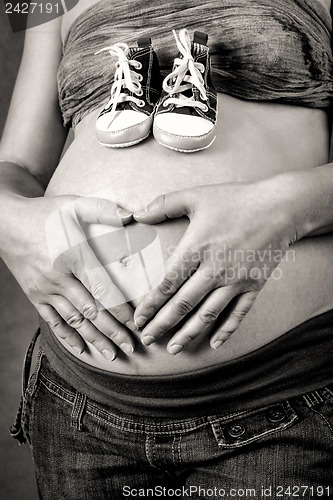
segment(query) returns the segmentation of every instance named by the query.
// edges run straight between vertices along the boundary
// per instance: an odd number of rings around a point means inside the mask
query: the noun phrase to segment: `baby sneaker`
[[[130,47],[124,43],[117,43],[113,46],[104,48],[97,52],[109,51],[110,55],[118,58],[109,100],[99,115],[96,122],[96,132],[98,140],[102,145],[115,148],[127,147],[138,143],[148,136],[152,127],[154,107],[161,94],[162,82],[158,60],[151,44],[151,38],[142,38],[137,41],[138,47]]]
[[[213,142],[216,136],[215,126],[217,113],[217,95],[211,79],[210,58],[207,45],[208,35],[195,31],[192,46],[187,29],[179,31],[179,36],[173,31],[179,51],[179,56],[174,60],[173,71],[163,80],[163,90],[160,101],[157,106],[154,120],[153,131],[155,139],[162,145],[181,152],[193,152],[202,150],[209,147]]]

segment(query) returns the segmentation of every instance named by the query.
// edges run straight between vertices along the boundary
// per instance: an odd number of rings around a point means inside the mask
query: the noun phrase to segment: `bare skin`
[[[58,160],[65,137],[56,107],[56,92],[54,77],[60,56],[59,33],[61,26],[55,22],[48,33],[31,33],[0,153],[1,157],[24,165],[32,178],[22,187],[22,172],[2,173],[2,187],[6,200],[2,225],[8,243],[2,254],[23,288],[30,277],[23,254],[13,255],[11,248],[23,246],[26,250],[37,235],[41,242],[31,246],[37,261],[46,264],[33,272],[33,279],[39,291],[38,299],[27,288],[26,293],[43,315],[41,309],[59,339],[70,352],[89,364],[114,372],[134,374],[164,374],[188,371],[239,357],[273,340],[303,321],[332,308],[333,284],[327,270],[331,264],[333,237],[328,234],[300,240],[291,247],[294,253],[279,264],[280,277],[261,284],[243,322],[219,351],[211,348],[212,332],[200,335],[174,357],[165,348],[175,332],[168,333],[148,347],[141,343],[141,332],[126,330],[117,338],[122,323],[114,330],[115,310],[94,311],[93,318],[85,318],[83,324],[69,324],[69,319],[95,305],[90,289],[82,285],[84,277],[71,268],[74,277],[55,275],[50,263],[46,245],[42,242],[46,216],[42,221],[43,208],[47,205],[51,214],[64,200],[61,196],[71,195],[108,198],[131,212],[136,211],[159,195],[179,190],[184,193],[197,186],[216,185],[222,194],[222,185],[235,182],[252,183],[256,194],[256,207],[262,207],[262,215],[256,228],[267,227],[267,245],[278,226],[281,237],[276,248],[285,251],[293,241],[296,226],[302,237],[332,223],[329,181],[332,165],[319,169],[315,179],[308,174],[315,166],[327,164],[329,143],[328,122],[326,112],[297,107],[244,102],[224,95],[219,96],[223,117],[219,120],[217,140],[208,151],[191,155],[183,155],[164,149],[152,139],[125,151],[105,149],[97,143],[94,131],[96,112],[85,117],[75,130],[75,138],[58,166]],[[166,221],[154,226],[165,262],[188,228],[188,219],[184,217]],[[16,116],[15,109],[23,106],[28,117],[34,109],[34,122],[41,124],[39,133],[30,131]],[[138,285],[128,281],[128,264],[117,267],[117,276],[110,276],[122,291]],[[236,205],[240,209],[246,191],[240,192],[237,202],[220,203],[226,217],[233,217]],[[307,214],[299,215],[305,199],[309,199],[314,221],[308,223]],[[118,348],[125,340],[136,349],[132,355]],[[19,209],[20,217],[14,232],[8,222]],[[44,72],[47,63],[49,77],[38,80],[38,66]],[[101,353],[105,350],[119,354],[113,362]],[[42,188],[51,176],[45,199],[41,198]],[[140,296],[131,302],[131,320]],[[54,49],[45,51],[45,36]],[[69,22],[65,15],[62,29],[65,34]],[[34,107],[33,103],[41,100],[50,106],[42,106]],[[30,102],[23,98],[31,85]],[[7,238],[13,232],[26,236]],[[76,353],[69,345],[79,347],[81,354]],[[31,75],[28,70],[31,65],[37,70]],[[15,140],[17,134],[22,138],[18,146]],[[74,295],[81,300],[73,305]],[[238,229],[241,234],[245,227],[240,224]],[[70,279],[73,293],[68,293]],[[96,254],[104,252],[95,247]],[[45,94],[40,93],[41,82]],[[96,217],[95,226],[101,226]],[[120,265],[125,256],[119,256]],[[35,218],[38,211],[42,219]],[[223,213],[216,207],[217,215]],[[265,184],[264,179],[273,179]]]
[[[74,194],[93,195],[108,187],[116,197],[117,204],[133,212],[162,193],[206,184],[208,180],[217,184],[236,181],[255,181],[283,172],[294,171],[297,165],[300,169],[326,163],[328,158],[328,140],[326,114],[322,112],[290,107],[245,103],[221,94],[220,98],[224,111],[224,119],[219,122],[218,137],[213,147],[201,154],[183,155],[162,148],[152,139],[125,151],[104,148],[97,144],[93,132],[96,112],[85,118],[77,127],[75,139],[59,166],[48,187],[46,195],[66,194],[69,189]],[[279,267],[282,276],[266,283],[252,310],[238,329],[218,352],[210,347],[210,335],[201,335],[177,356],[171,356],[165,348],[172,335],[167,333],[154,344],[147,347],[140,345],[141,333],[136,334],[138,340],[135,354],[130,359],[120,355],[111,366],[93,351],[85,351],[79,357],[85,361],[108,370],[137,374],[172,373],[206,366],[235,358],[251,351],[273,340],[301,322],[332,307],[331,301],[333,286],[329,276],[324,277],[324,269],[328,264],[333,245],[333,238],[326,236],[303,240],[292,247],[293,252]],[[154,228],[158,233],[165,261],[180,240],[188,224],[185,217],[157,224]],[[117,283],[126,288],[127,268],[118,267]],[[306,294],[300,294],[308,282],[310,276],[303,270],[311,265],[311,285]],[[269,217],[261,222],[271,224]],[[314,138],[312,130],[317,130],[318,135]],[[231,215],[234,207],[227,205]],[[313,127],[314,119],[319,127]]]

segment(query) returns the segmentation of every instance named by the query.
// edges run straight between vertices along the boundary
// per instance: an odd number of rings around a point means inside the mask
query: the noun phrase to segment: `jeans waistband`
[[[163,376],[135,376],[108,372],[90,366],[70,355],[43,321],[41,322],[42,340],[41,345],[52,367],[75,388],[98,402],[108,404],[111,400],[115,408],[124,413],[141,414],[157,416],[177,416],[206,415],[207,409],[211,413],[238,410],[244,408],[261,406],[301,395],[333,382],[333,366],[331,362],[331,353],[333,349],[332,325],[333,321],[333,311],[329,311],[299,325],[272,342],[255,351],[234,360],[194,371]]]

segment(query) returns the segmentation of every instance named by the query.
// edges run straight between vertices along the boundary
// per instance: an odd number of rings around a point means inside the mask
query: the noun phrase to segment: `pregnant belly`
[[[190,155],[184,155],[161,147],[152,139],[126,150],[112,150],[98,145],[94,134],[95,112],[88,116],[79,124],[74,141],[64,156],[48,187],[47,195],[72,193],[84,196],[104,196],[131,210],[137,209],[161,193],[187,188],[195,185],[261,179],[283,171],[308,168],[327,162],[328,141],[326,116],[322,111],[243,102],[226,96],[220,96],[220,113],[217,138],[210,150]],[[199,338],[177,356],[172,356],[164,349],[171,333],[152,346],[144,347],[138,338],[135,354],[129,358],[120,356],[112,363],[108,362],[91,347],[81,354],[80,359],[90,364],[109,371],[133,374],[163,374],[187,371],[215,364],[241,356],[273,340],[298,324],[332,307],[333,284],[326,271],[331,264],[333,237],[326,236],[302,240],[294,246],[259,295],[253,308],[235,333],[218,352],[209,347],[209,338]],[[128,301],[135,305],[140,297],[163,278],[165,260],[183,235],[188,223],[188,219],[179,219],[148,227],[132,224],[126,228],[113,229],[100,225],[92,225],[86,228],[94,250]]]

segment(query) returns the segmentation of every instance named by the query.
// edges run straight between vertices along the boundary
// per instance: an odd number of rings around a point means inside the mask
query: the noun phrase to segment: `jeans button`
[[[278,409],[275,408],[268,411],[267,416],[269,421],[270,421],[273,423],[279,422],[285,419],[285,414],[282,410]]]
[[[245,428],[243,425],[239,424],[234,424],[236,425],[232,425],[228,430],[229,435],[232,437],[236,438],[242,436],[245,432]]]

